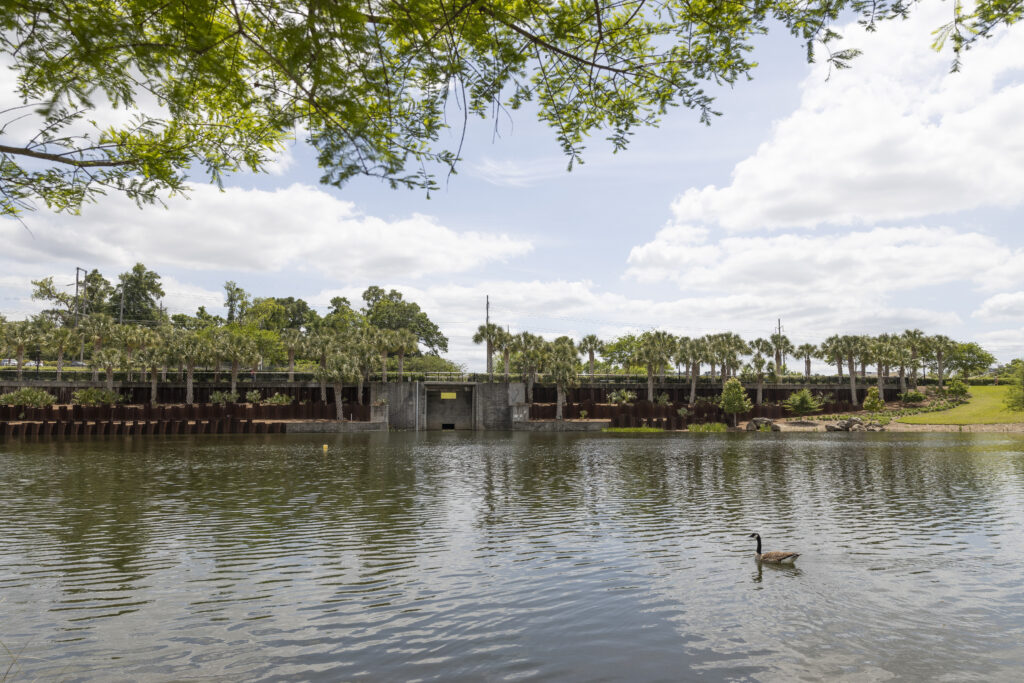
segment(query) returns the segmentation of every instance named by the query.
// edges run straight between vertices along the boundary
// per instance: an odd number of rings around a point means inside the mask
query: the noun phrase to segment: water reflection
[[[444,678],[677,679],[681,670],[711,678],[854,677],[999,677],[1024,665],[1024,576],[1019,555],[1024,533],[1024,439],[1010,435],[698,435],[629,439],[571,435],[373,434],[334,437],[325,456],[322,437],[278,436],[18,443],[0,445],[0,642],[28,648],[19,670],[27,677],[122,678],[210,676],[234,679]],[[798,566],[757,564],[748,534],[757,530],[769,545],[799,550]]]

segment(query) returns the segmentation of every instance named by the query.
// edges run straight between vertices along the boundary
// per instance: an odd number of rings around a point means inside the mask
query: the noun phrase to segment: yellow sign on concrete
[[[457,398],[457,392],[441,392],[440,397],[443,400],[452,400]]]

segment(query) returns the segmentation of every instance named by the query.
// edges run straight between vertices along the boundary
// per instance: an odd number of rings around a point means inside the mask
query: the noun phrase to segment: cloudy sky
[[[628,151],[613,155],[601,138],[590,141],[585,164],[568,173],[552,132],[527,114],[470,124],[461,170],[433,194],[391,188],[363,178],[339,189],[318,186],[316,163],[300,143],[283,154],[270,175],[233,177],[223,192],[204,184],[164,208],[137,209],[130,201],[111,196],[74,217],[37,212],[26,217],[31,233],[13,220],[0,223],[0,311],[12,320],[34,313],[29,280],[53,274],[58,284],[74,283],[74,267],[98,268],[111,280],[139,260],[162,275],[170,312],[222,311],[224,281],[233,279],[255,296],[298,296],[323,311],[331,297],[341,294],[356,302],[368,284],[399,289],[422,306],[450,338],[450,359],[481,370],[485,354],[468,339],[484,317],[484,295],[490,295],[492,321],[547,336],[597,334],[604,338],[658,327],[693,336],[729,329],[747,338],[770,334],[778,318],[794,343],[816,342],[832,333],[878,333],[912,327],[980,343],[1004,361],[1024,355],[1024,189],[1024,24],[1003,31],[969,52],[960,73],[950,74],[951,55],[930,50],[931,32],[948,19],[949,4],[932,2],[908,21],[885,24],[873,35],[848,26],[846,42],[865,51],[850,70],[834,72],[806,63],[802,46],[780,32],[759,43],[754,79],[722,92],[717,107],[725,114],[705,128],[691,111],[674,110],[660,128],[641,131]]]

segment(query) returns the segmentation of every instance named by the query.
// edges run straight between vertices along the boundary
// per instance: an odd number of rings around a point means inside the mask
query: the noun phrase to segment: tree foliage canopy
[[[462,145],[458,135],[443,143],[441,134],[454,118],[460,126],[469,116],[492,117],[532,100],[571,164],[580,160],[586,137],[602,130],[617,150],[625,147],[635,127],[656,124],[670,106],[684,106],[707,122],[715,112],[707,87],[734,83],[752,72],[751,41],[773,26],[783,27],[806,45],[809,59],[822,52],[835,67],[846,67],[857,50],[832,50],[838,35],[831,26],[841,17],[859,16],[864,26],[909,14],[913,5],[901,0],[759,0],[750,3],[626,0],[523,2],[508,0],[380,0],[370,3],[299,0],[11,0],[0,17],[0,49],[15,74],[20,104],[6,110],[0,120],[0,214],[17,215],[42,201],[53,210],[77,212],[83,203],[109,191],[122,192],[143,204],[183,190],[189,174],[220,180],[227,172],[263,169],[295,130],[304,131],[317,156],[323,183],[340,186],[356,175],[376,176],[396,186],[434,188],[437,169],[454,171]],[[1020,0],[979,0],[972,12],[955,3],[948,25],[938,27],[936,45],[950,42],[957,56],[1000,24],[1020,19]]]

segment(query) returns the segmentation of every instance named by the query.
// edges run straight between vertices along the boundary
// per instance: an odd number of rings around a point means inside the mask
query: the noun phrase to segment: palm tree
[[[288,383],[294,382],[294,371],[296,354],[302,348],[305,338],[301,330],[292,328],[283,330],[280,334],[280,340],[287,353],[288,361]]]
[[[815,345],[808,343],[804,343],[795,348],[795,353],[804,360],[805,368],[805,382],[810,382],[811,372],[811,363],[813,358],[817,357],[818,349]]]
[[[903,339],[909,351],[910,385],[912,389],[917,389],[917,372],[921,356],[924,355],[926,346],[926,338],[924,332],[919,329],[907,329],[902,334]]]
[[[753,350],[754,354],[750,364],[756,375],[757,382],[756,397],[756,405],[761,405],[763,396],[764,372],[767,361],[765,356],[775,352],[777,354],[780,348],[771,341],[761,338],[757,338],[750,343],[750,348]],[[776,371],[779,366],[775,366]]]
[[[315,330],[306,337],[305,353],[318,361],[320,368],[326,368],[327,357],[339,346],[340,339],[337,332],[325,327],[325,328]],[[321,402],[326,403],[327,399],[326,392],[326,384],[325,380],[320,380],[320,396]]]
[[[843,364],[844,356],[840,349],[840,335],[832,335],[824,340],[819,347],[820,358],[828,363],[836,365],[840,382],[843,378]]]
[[[194,401],[194,372],[197,365],[207,361],[211,356],[211,344],[207,338],[194,331],[186,331],[178,338],[174,350],[177,358],[185,368],[186,396],[186,405],[192,405]]]
[[[946,336],[942,335],[935,335],[929,338],[929,347],[932,357],[935,361],[939,389],[941,390],[943,386],[944,368],[944,363],[954,351],[956,344],[953,340]]]
[[[114,325],[113,318],[107,314],[99,313],[93,313],[86,317],[81,326],[81,329],[86,341],[92,345],[92,349],[94,353],[100,350],[103,346],[111,337]],[[95,367],[93,367],[92,382],[99,382],[99,369]]]
[[[479,326],[472,339],[475,344],[486,343],[486,371],[488,375],[488,381],[493,383],[493,356],[495,343],[502,330],[499,326],[493,323],[488,323]]]
[[[888,364],[892,361],[893,353],[893,343],[891,335],[883,334],[876,337],[867,339],[871,356],[875,362],[877,370],[876,385],[879,393],[879,397],[884,401],[884,378],[887,374]]]
[[[856,373],[855,369],[857,361],[862,353],[862,347],[863,343],[862,338],[856,335],[842,335],[838,341],[838,351],[845,358],[848,365],[851,396],[851,404],[856,407],[858,403],[856,392]]]
[[[363,406],[363,388],[364,382],[368,381],[375,362],[378,357],[375,341],[375,334],[376,328],[366,326],[356,332],[355,337],[348,346],[350,356],[358,372],[357,400],[359,404]]]
[[[105,387],[108,392],[114,392],[114,369],[124,361],[124,354],[112,347],[104,347],[92,353],[90,364],[97,373],[102,369],[105,374]]]
[[[692,340],[688,346],[688,355],[691,381],[689,401],[689,405],[693,405],[696,400],[696,391],[697,383],[700,373],[701,364],[710,360],[711,353],[707,336],[705,336]]]
[[[343,421],[343,383],[358,381],[361,376],[359,370],[354,362],[352,357],[339,351],[329,354],[325,366],[317,368],[315,375],[318,379],[331,384],[334,392],[336,411],[336,420]]]
[[[527,402],[533,403],[533,389],[538,371],[544,366],[547,344],[543,338],[524,331],[516,336],[515,349],[519,356],[519,360],[522,367],[522,371],[526,378],[526,384]]]
[[[136,359],[144,373],[148,370],[150,378],[150,404],[153,406],[157,405],[158,378],[160,369],[166,357],[166,353],[165,349],[155,345],[143,348],[138,354]]]
[[[516,344],[517,337],[506,330],[501,330],[494,343],[496,349],[502,353],[504,373],[504,380],[506,384],[510,381],[510,376],[511,356]]]
[[[131,368],[133,358],[136,352],[152,342],[152,335],[146,333],[149,331],[137,325],[114,325],[112,333],[113,339],[125,356],[124,360],[128,369],[127,379],[128,383],[133,380]]]
[[[666,365],[670,362],[672,354],[671,348],[666,342],[664,333],[659,334],[659,331],[648,331],[640,335],[639,342],[632,362],[644,367],[647,374],[647,400],[654,403],[654,376],[663,372]]]
[[[603,348],[603,343],[595,334],[590,334],[583,337],[580,341],[577,347],[579,353],[588,355],[588,374],[594,376],[595,358],[595,354],[601,353]]]
[[[375,328],[370,336],[371,342],[381,361],[382,375],[382,382],[387,384],[387,358],[392,346],[392,331],[389,329],[377,329]]]
[[[722,366],[723,384],[724,389],[724,379],[728,373],[731,377],[741,366],[740,356],[751,353],[750,347],[746,343],[740,336],[734,333],[728,332],[722,334],[722,344],[720,348],[720,362]]]
[[[23,370],[26,350],[38,342],[39,336],[35,328],[30,321],[24,320],[7,323],[4,330],[4,338],[7,346],[15,356],[17,366],[17,381],[21,382],[23,378]]]
[[[46,346],[57,355],[57,367],[56,378],[59,383],[61,381],[65,354],[69,349],[76,347],[81,343],[81,337],[74,328],[66,327],[54,327],[47,334],[45,340]]]
[[[773,333],[770,337],[770,344],[774,353],[776,373],[782,375],[785,363],[785,357],[794,353],[795,349],[792,343],[786,335],[779,333]]]
[[[253,340],[238,329],[230,329],[219,345],[220,354],[230,362],[230,394],[237,395],[238,374],[241,367],[248,364],[257,354],[256,346]]]
[[[557,341],[551,344],[548,356],[547,372],[556,386],[556,420],[561,421],[563,417],[563,407],[567,390],[578,383],[578,361],[576,349],[570,344]]]
[[[419,349],[419,338],[415,333],[407,329],[403,328],[395,331],[394,330],[392,351],[397,354],[398,360],[397,372],[398,371],[398,383],[403,382],[404,360],[406,355],[416,353]]]

